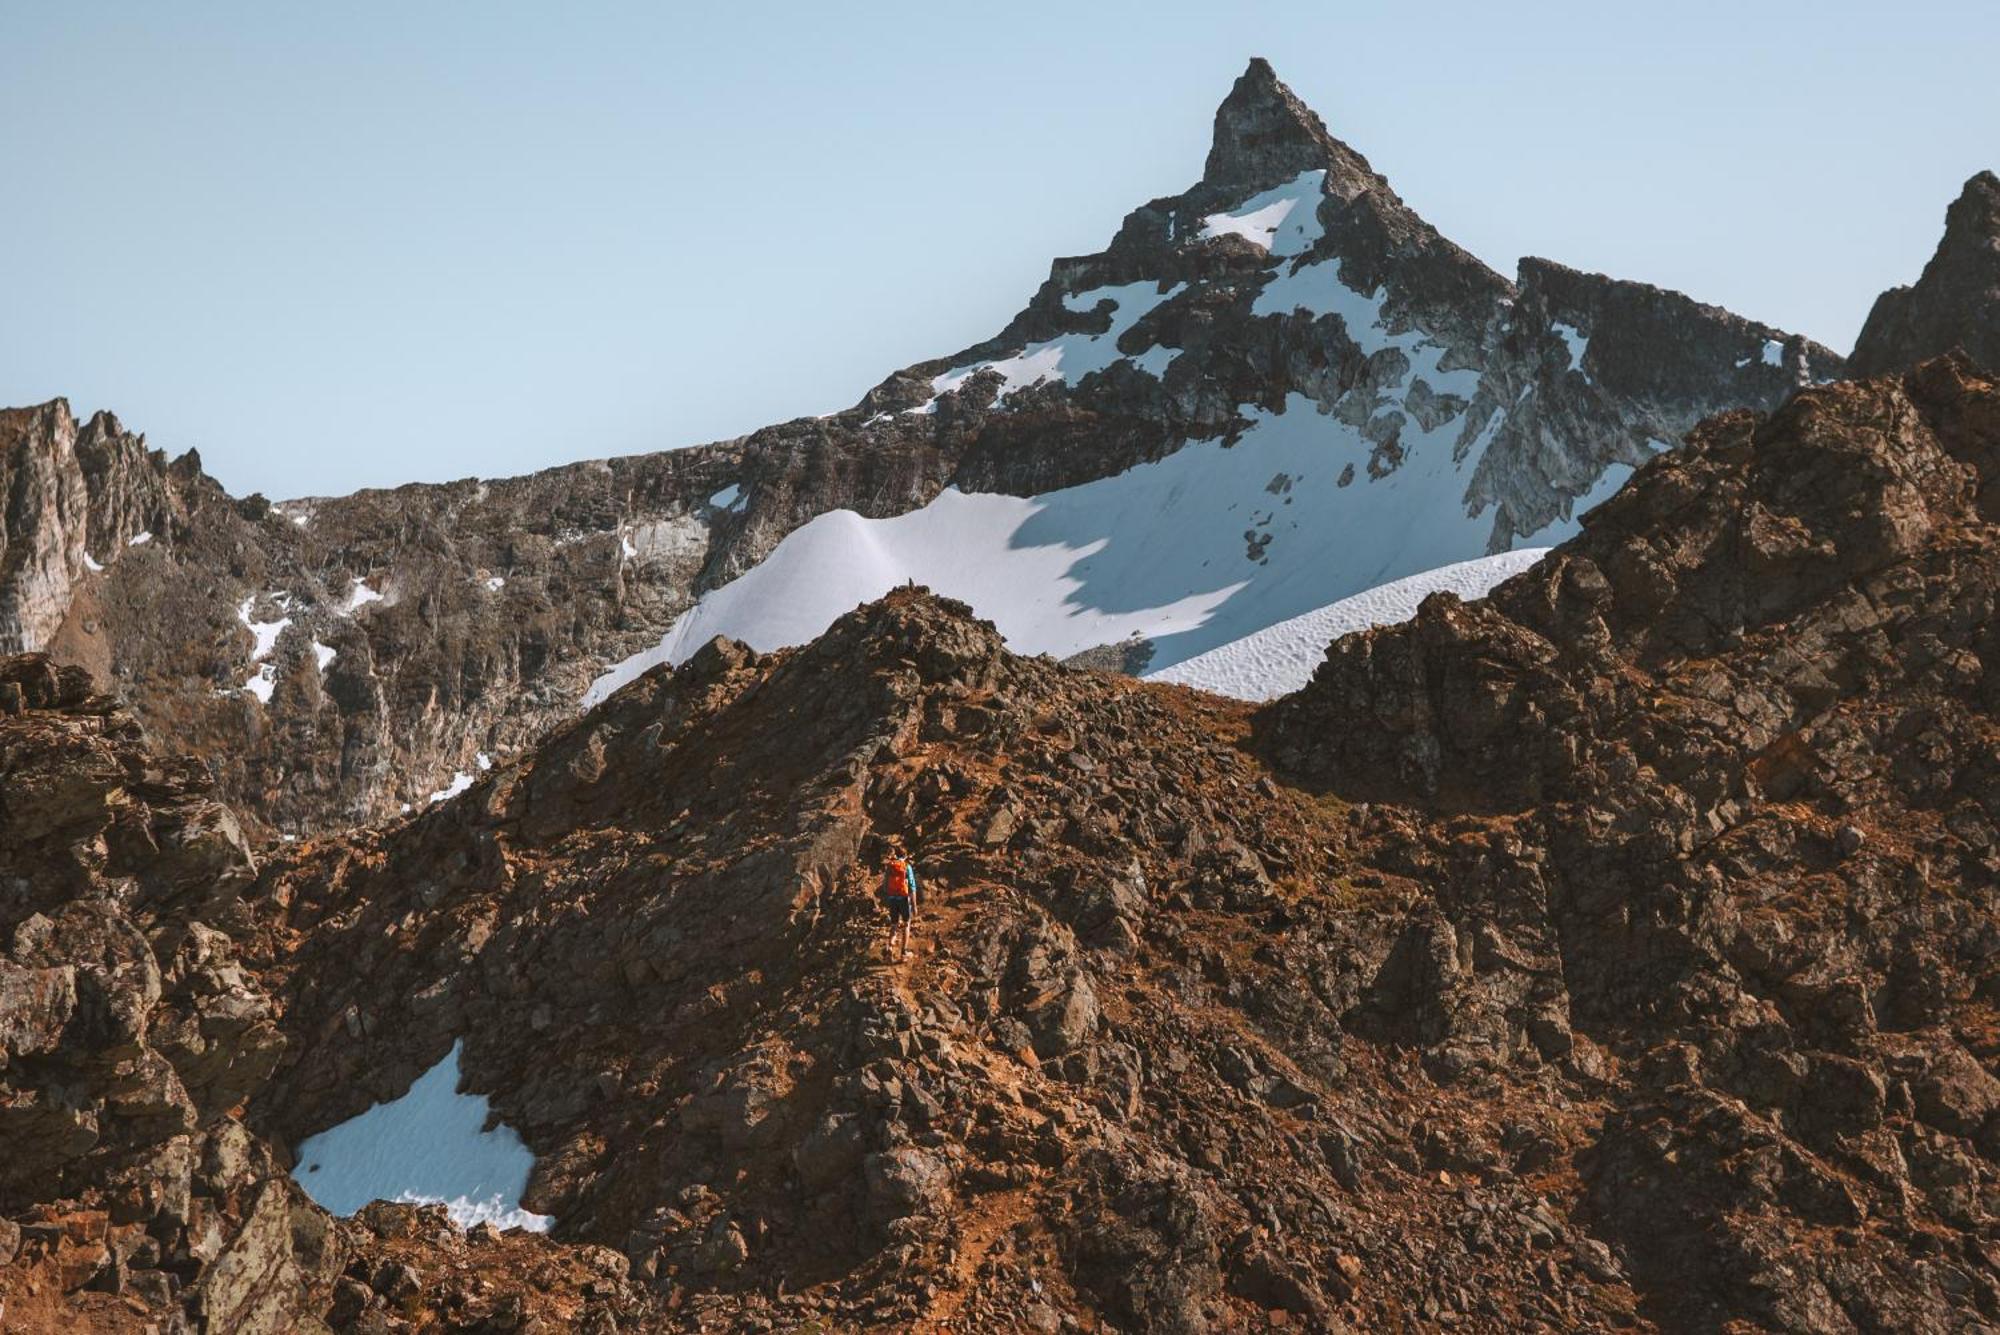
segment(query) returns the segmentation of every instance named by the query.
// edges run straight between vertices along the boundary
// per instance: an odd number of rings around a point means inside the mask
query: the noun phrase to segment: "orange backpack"
[[[883,898],[909,898],[907,863],[902,858],[892,857],[885,862],[880,893]]]

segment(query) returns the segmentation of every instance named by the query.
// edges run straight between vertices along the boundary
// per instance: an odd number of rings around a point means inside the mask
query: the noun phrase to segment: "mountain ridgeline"
[[[1061,259],[1021,313],[993,339],[891,375],[852,408],[700,447],[570,465],[533,475],[284,501],[229,497],[189,455],[170,463],[105,413],[77,423],[64,402],[0,413],[0,649],[44,651],[90,670],[167,750],[201,755],[254,832],[308,834],[419,807],[544,735],[653,661],[680,661],[718,628],[767,650],[810,638],[851,605],[911,578],[967,600],[1019,648],[1066,656],[1107,646],[1111,661],[1157,669],[1385,581],[1517,545],[1545,546],[1574,532],[1579,514],[1712,412],[1775,408],[1801,387],[1843,375],[1842,357],[1806,339],[1668,292],[1528,258],[1510,280],[1438,234],[1257,60],[1223,101],[1201,178],[1189,191],[1135,208],[1100,254]],[[1893,369],[1953,345],[1992,355],[1994,227],[1990,175],[1953,208],[1945,244],[1917,287],[1883,297],[1859,351],[1867,370]],[[918,533],[988,534],[993,559],[947,560]],[[748,605],[795,609],[782,627],[744,618]],[[853,578],[817,585],[795,572],[837,565]],[[1056,554],[1026,574],[1002,566],[1025,551]],[[771,561],[789,539],[800,559]]]

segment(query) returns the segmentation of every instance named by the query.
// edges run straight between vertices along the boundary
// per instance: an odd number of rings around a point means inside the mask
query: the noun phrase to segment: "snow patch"
[[[237,609],[237,619],[253,634],[254,644],[251,661],[260,662],[270,654],[283,631],[291,624],[291,618],[287,615],[270,622],[259,622],[251,619],[251,609],[255,602],[255,595],[245,596]],[[289,595],[277,594],[271,597],[282,606],[289,604]]]
[[[1135,366],[1156,378],[1163,380],[1168,368],[1182,353],[1182,349],[1169,347],[1164,345],[1157,345],[1130,359]]]
[[[457,771],[449,784],[445,788],[432,792],[426,800],[426,806],[449,800],[468,790],[474,783],[473,776],[463,771]]]
[[[152,541],[154,535],[149,531],[143,531],[128,539],[127,545],[135,547],[143,545]]]
[[[443,1205],[461,1228],[484,1222],[545,1233],[555,1220],[526,1211],[519,1202],[535,1160],[516,1132],[503,1124],[484,1131],[489,1112],[486,1096],[459,1092],[461,1040],[399,1099],[374,1105],[367,1111],[305,1141],[298,1147],[293,1177],[316,1202],[335,1215],[350,1216],[373,1200]]]
[[[1368,358],[1390,348],[1402,353],[1411,365],[1402,383],[1407,386],[1422,378],[1435,393],[1452,394],[1470,402],[1478,390],[1479,372],[1466,366],[1446,371],[1440,365],[1447,348],[1415,326],[1395,334],[1387,333],[1386,290],[1379,287],[1365,293],[1345,282],[1340,261],[1331,259],[1302,265],[1274,276],[1259,293],[1252,306],[1253,316],[1285,315],[1300,311],[1319,316],[1338,315],[1349,337]]]
[[[1746,355],[1736,360],[1734,364],[1735,369],[1742,370],[1757,362],[1770,367],[1782,369],[1784,345],[1781,341],[1767,339],[1763,343],[1759,353]]]
[[[268,705],[273,693],[275,682],[275,666],[263,663],[245,683],[241,689],[251,694],[258,699],[260,703]]]
[[[263,704],[268,704],[274,691],[276,676],[275,665],[265,662],[285,629],[292,623],[288,614],[274,621],[260,622],[252,619],[251,614],[256,598],[255,594],[244,597],[236,609],[237,620],[253,635],[252,663],[261,664],[240,689],[251,694]],[[268,596],[282,607],[289,607],[290,594],[275,593]]]
[[[1555,321],[1552,325],[1553,330],[1562,340],[1568,349],[1570,369],[1578,370],[1588,383],[1589,376],[1581,367],[1590,339],[1576,327],[1561,321]]]
[[[1063,307],[1077,314],[1092,312],[1106,301],[1112,302],[1108,328],[1100,334],[1077,333],[1030,345],[1010,357],[988,360],[942,373],[932,379],[932,398],[904,413],[933,413],[937,398],[959,389],[977,373],[991,370],[1002,377],[999,399],[1047,380],[1060,379],[1071,386],[1125,358],[1117,346],[1121,337],[1152,309],[1178,295],[1186,286],[1182,282],[1162,293],[1155,281],[1101,287],[1062,296]]]
[[[1324,192],[1324,169],[1303,172],[1288,183],[1249,198],[1232,211],[1204,216],[1198,238],[1206,240],[1225,235],[1239,236],[1276,256],[1300,255],[1324,234],[1318,219],[1318,203]]]
[[[342,609],[344,614],[351,615],[365,605],[384,601],[384,596],[368,585],[363,579],[357,577],[352,580],[349,592]]]
[[[105,567],[97,561],[87,552],[85,552],[82,559],[86,568],[93,573],[101,573]]]
[[[490,592],[498,592],[505,587],[506,581],[502,576],[491,576],[482,581],[484,587]]]
[[[337,650],[315,639],[310,644],[315,657],[318,671],[323,676],[327,669],[337,656]]]
[[[1459,563],[1396,580],[1272,626],[1147,676],[1148,680],[1170,682],[1249,701],[1267,701],[1305,687],[1334,640],[1353,631],[1410,620],[1425,597],[1446,590],[1468,600],[1484,597],[1493,586],[1537,563],[1548,548],[1526,548]]]
[[[1382,326],[1383,293],[1379,287],[1366,295],[1346,283],[1341,275],[1341,261],[1332,258],[1281,272],[1267,283],[1251,306],[1253,316],[1289,314],[1299,309],[1315,314],[1340,314],[1351,338],[1361,342],[1364,331]]]

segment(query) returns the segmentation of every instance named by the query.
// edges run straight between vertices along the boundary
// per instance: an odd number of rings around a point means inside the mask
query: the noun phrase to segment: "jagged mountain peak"
[[[1878,298],[1856,342],[1851,368],[1857,375],[1875,375],[1904,368],[1957,349],[1985,368],[2000,368],[2000,178],[1989,170],[1972,175],[1946,212],[1945,229],[1937,249],[1914,285],[1888,289]]]
[[[1968,178],[1959,197],[1947,212],[1947,237],[1962,228],[1976,228],[1979,238],[1990,244],[1994,241],[1996,230],[2000,230],[2000,177],[1990,170],[1983,170]]]
[[[2000,262],[2000,177],[1989,170],[1977,173],[1967,180],[1959,195],[1947,209],[1944,234],[1939,247],[1939,255],[1963,253],[1969,260],[1983,256],[1988,263]]]
[[[1277,186],[1307,171],[1326,169],[1328,191],[1346,199],[1383,183],[1362,156],[1331,135],[1320,117],[1281,80],[1265,58],[1254,56],[1216,112],[1212,144],[1204,167],[1203,182],[1212,186],[1256,190]]]

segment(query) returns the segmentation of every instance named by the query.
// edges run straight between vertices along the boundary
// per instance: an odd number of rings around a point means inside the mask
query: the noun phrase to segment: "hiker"
[[[890,839],[883,864],[880,895],[889,913],[899,944],[898,960],[906,959],[918,893],[918,878],[914,863],[898,840]]]

